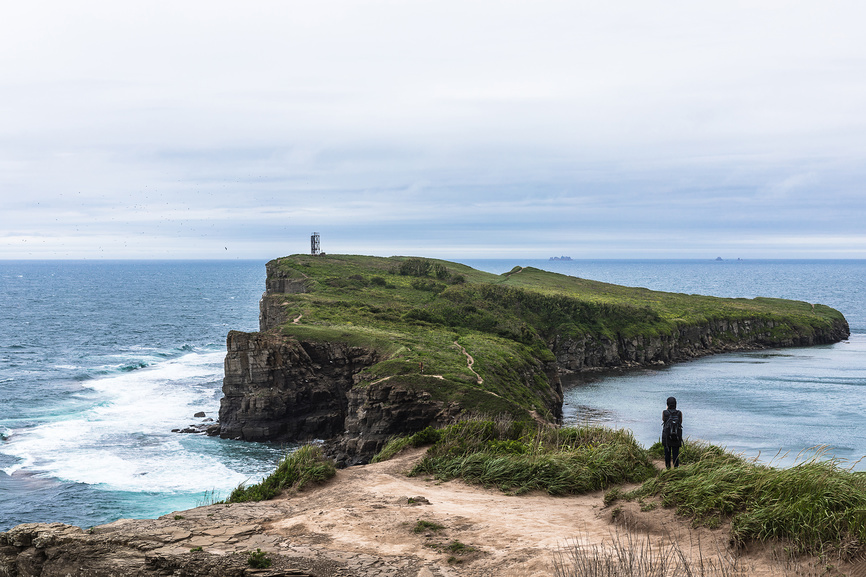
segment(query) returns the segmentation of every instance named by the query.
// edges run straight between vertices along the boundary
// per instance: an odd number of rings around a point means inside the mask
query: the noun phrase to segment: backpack
[[[670,445],[679,445],[682,441],[682,434],[681,413],[677,410],[670,411],[668,419],[663,423],[663,439],[666,432],[667,434],[667,440]]]

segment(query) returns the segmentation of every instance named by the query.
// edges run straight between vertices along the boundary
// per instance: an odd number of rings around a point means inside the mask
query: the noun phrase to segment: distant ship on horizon
[[[552,261],[570,261],[573,259],[569,256],[560,256],[558,257],[550,257],[549,260]]]

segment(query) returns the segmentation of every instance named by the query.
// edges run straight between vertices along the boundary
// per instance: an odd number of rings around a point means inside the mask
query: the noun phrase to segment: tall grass
[[[312,445],[305,445],[283,458],[279,463],[275,471],[259,483],[248,486],[242,484],[232,491],[226,502],[231,503],[266,500],[274,498],[284,490],[289,488],[300,489],[312,482],[322,482],[334,476],[336,471],[333,461],[324,457],[320,448]]]
[[[716,523],[719,519],[732,519],[731,536],[733,543],[742,545],[751,540],[764,541],[774,540],[785,542],[797,553],[822,554],[831,549],[847,558],[866,547],[866,477],[842,468],[837,460],[822,458],[820,451],[789,468],[778,469],[738,457],[712,445],[693,444],[687,463],[676,469],[666,470],[648,481],[634,493],[638,496],[659,495],[663,505],[677,508],[678,513],[694,518],[698,522]]]
[[[755,569],[734,553],[717,548],[713,550],[699,542],[687,551],[676,539],[670,537],[663,543],[654,542],[650,535],[639,535],[629,532],[621,533],[618,527],[611,535],[609,542],[593,543],[587,538],[575,540],[554,553],[553,577],[746,577],[754,574]],[[825,567],[810,567],[788,556],[773,562],[768,568],[773,576],[783,577],[816,577],[830,574]]]
[[[643,481],[655,473],[645,449],[640,448],[629,431],[592,427],[558,428],[546,425],[501,419],[497,420],[467,420],[441,429],[438,437],[422,459],[411,471],[411,475],[429,474],[444,480],[456,478],[517,493],[539,490],[553,495],[582,494],[617,484]]]

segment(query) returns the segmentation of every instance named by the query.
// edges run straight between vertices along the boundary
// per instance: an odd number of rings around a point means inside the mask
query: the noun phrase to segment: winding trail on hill
[[[462,352],[467,358],[467,365],[469,370],[475,375],[477,380],[477,384],[483,384],[483,380],[477,372],[473,369],[474,363],[474,359],[466,350],[466,349],[455,340],[453,344],[460,348]]]

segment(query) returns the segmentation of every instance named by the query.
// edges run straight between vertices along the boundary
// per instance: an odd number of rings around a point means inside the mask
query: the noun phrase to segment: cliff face
[[[353,377],[363,368],[379,361],[375,352],[334,342],[320,343],[301,342],[271,332],[249,333],[231,331],[227,339],[227,352],[220,413],[221,437],[257,441],[300,441],[335,437],[344,431],[346,418],[356,407],[350,407],[347,393],[355,384]]]
[[[818,345],[838,342],[848,337],[850,333],[847,322],[842,318],[824,331],[803,331],[792,335],[785,332],[783,336],[774,336],[774,330],[781,325],[776,321],[756,318],[739,320],[717,320],[698,325],[684,326],[672,335],[641,336],[630,338],[608,339],[587,335],[580,339],[555,338],[548,344],[556,356],[560,371],[571,372],[603,368],[655,365],[683,361],[710,354],[767,348]]]
[[[429,393],[386,380],[364,386],[358,386],[358,372],[381,360],[376,352],[335,342],[317,343],[302,341],[273,332],[247,333],[233,331],[228,336],[225,375],[220,413],[220,436],[251,441],[306,441],[316,439],[334,439],[330,451],[344,464],[363,462],[378,451],[392,437],[447,423],[462,412],[459,404],[434,400]],[[675,362],[714,353],[784,346],[802,346],[839,341],[848,335],[847,326],[843,321],[824,332],[775,339],[771,334],[776,323],[759,319],[735,322],[719,321],[700,326],[684,327],[674,335],[612,340],[587,336],[579,340],[557,337],[550,344],[557,362],[548,364],[545,376],[550,385],[546,400],[555,421],[561,418],[562,388],[556,371],[569,372],[606,368],[640,366]],[[536,376],[528,373],[522,377],[529,383]]]
[[[429,393],[391,384],[386,381],[357,387],[358,372],[380,360],[376,352],[339,343],[316,343],[301,341],[272,332],[250,333],[233,331],[228,334],[223,391],[220,412],[220,437],[252,441],[306,441],[318,439],[338,440],[332,444],[331,451],[343,464],[362,462],[375,454],[392,436],[450,422],[460,411],[458,404],[434,401]]]

